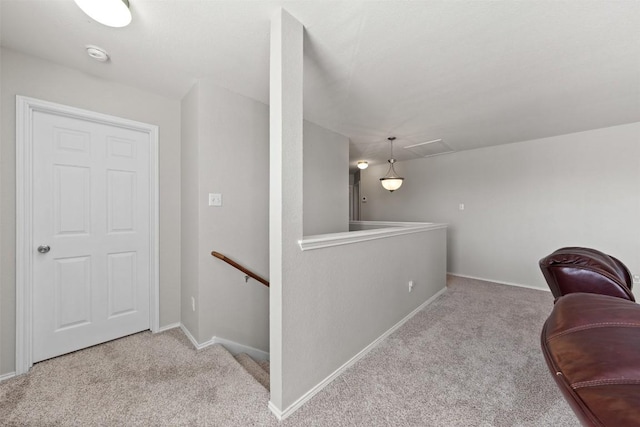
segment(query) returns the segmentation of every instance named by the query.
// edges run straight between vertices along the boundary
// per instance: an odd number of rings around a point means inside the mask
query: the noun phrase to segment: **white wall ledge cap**
[[[349,225],[359,225],[369,227],[377,227],[372,229],[319,235],[307,236],[298,241],[299,246],[302,251],[319,249],[379,239],[389,238],[402,235],[418,233],[447,228],[447,224],[443,223],[401,222],[375,221],[352,221]]]

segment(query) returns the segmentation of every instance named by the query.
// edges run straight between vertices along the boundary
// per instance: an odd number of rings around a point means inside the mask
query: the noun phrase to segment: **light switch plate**
[[[218,193],[209,193],[209,206],[221,207],[222,205],[222,194]]]

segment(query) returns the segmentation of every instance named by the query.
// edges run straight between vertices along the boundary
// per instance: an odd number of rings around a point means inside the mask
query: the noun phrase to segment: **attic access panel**
[[[449,146],[444,143],[442,139],[434,140],[416,144],[403,147],[405,149],[409,151],[415,155],[419,157],[427,157],[434,156],[442,154],[450,153],[454,151]]]

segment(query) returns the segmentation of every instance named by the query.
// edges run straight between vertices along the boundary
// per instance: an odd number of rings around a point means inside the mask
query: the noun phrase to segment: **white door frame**
[[[17,375],[28,372],[33,363],[32,352],[33,293],[32,272],[34,250],[31,239],[33,223],[32,209],[33,181],[33,140],[32,129],[34,112],[43,112],[108,125],[113,125],[149,134],[150,148],[150,202],[151,206],[149,219],[150,229],[150,324],[152,333],[159,331],[159,195],[158,162],[158,130],[157,126],[22,96],[18,95],[16,99],[16,371]]]

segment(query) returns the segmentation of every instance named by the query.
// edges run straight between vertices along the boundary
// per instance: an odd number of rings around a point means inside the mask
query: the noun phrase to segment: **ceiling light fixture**
[[[398,176],[393,166],[396,160],[393,157],[393,141],[397,138],[395,137],[386,138],[390,141],[390,148],[391,158],[387,161],[390,163],[390,167],[387,173],[384,177],[380,178],[381,185],[388,191],[392,192],[400,188],[403,182],[404,178]]]
[[[366,161],[358,161],[357,163],[357,167],[362,170],[366,169],[368,166],[368,162]]]
[[[104,25],[117,28],[126,26],[132,21],[132,16],[129,7],[129,0],[74,0],[80,9],[90,17],[96,21]]]

